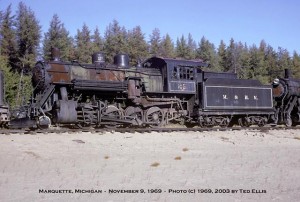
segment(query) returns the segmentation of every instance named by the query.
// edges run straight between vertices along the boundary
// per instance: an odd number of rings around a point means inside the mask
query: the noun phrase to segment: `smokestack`
[[[59,49],[54,47],[55,48],[51,48],[51,59],[52,61],[56,61],[56,62],[60,61],[60,53]]]
[[[284,75],[285,79],[287,79],[291,78],[291,71],[288,69],[283,70],[285,71],[285,77]]]

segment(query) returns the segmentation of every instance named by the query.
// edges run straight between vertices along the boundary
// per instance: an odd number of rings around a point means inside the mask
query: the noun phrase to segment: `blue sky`
[[[300,53],[300,1],[294,0],[210,0],[206,1],[200,0],[150,0],[146,1],[138,0],[88,0],[84,1],[76,0],[22,0],[34,12],[42,27],[42,31],[45,32],[49,29],[49,24],[54,14],[58,14],[59,18],[65,25],[71,36],[75,36],[77,29],[81,29],[84,22],[92,32],[97,26],[103,36],[107,26],[115,19],[123,26],[127,29],[131,29],[136,26],[140,25],[147,41],[154,28],[159,28],[162,36],[168,33],[174,41],[183,34],[186,38],[189,32],[198,44],[203,35],[218,47],[221,39],[228,45],[230,38],[250,45],[255,44],[258,46],[262,38],[276,50],[279,47],[285,48],[292,54],[294,50]],[[0,9],[3,10],[11,3],[15,11],[20,0],[0,0]]]

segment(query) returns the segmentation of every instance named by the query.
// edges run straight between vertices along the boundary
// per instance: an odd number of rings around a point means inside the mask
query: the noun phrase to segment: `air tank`
[[[291,78],[291,71],[289,69],[285,69],[284,71],[285,73],[285,77],[284,75],[285,79],[287,79]]]

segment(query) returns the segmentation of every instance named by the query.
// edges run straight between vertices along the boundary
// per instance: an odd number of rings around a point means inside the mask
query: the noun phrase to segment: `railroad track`
[[[0,134],[6,134],[4,135],[15,134],[30,134],[34,135],[38,134],[65,133],[77,133],[82,132],[101,133],[105,133],[109,132],[112,133],[116,132],[125,133],[146,133],[157,132],[161,133],[178,132],[193,132],[216,131],[222,131],[226,132],[227,131],[250,130],[262,132],[266,132],[270,130],[299,130],[300,127],[289,127],[275,126],[277,127],[269,126],[260,127],[256,126],[251,127],[237,127],[223,128],[219,127],[205,128],[196,127],[192,128],[187,128],[183,127],[179,128],[177,127],[155,128],[116,128],[112,129],[104,128],[79,128],[81,129],[61,128],[55,127],[48,129],[38,129],[34,130],[24,129],[4,129],[0,130]]]

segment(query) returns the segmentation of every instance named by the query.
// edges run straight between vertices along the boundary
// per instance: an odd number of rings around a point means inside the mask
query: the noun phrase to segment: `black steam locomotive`
[[[3,73],[4,72],[0,71],[0,128],[5,127],[8,125],[10,118],[9,107],[4,101],[4,83]]]
[[[282,119],[287,120],[288,114],[281,110],[286,108],[286,99],[291,95],[285,95],[291,90],[282,83],[288,79],[280,80],[279,87],[262,85],[259,81],[238,79],[235,73],[218,73],[203,71],[206,64],[198,60],[184,60],[155,57],[150,58],[135,67],[129,66],[129,57],[125,54],[115,55],[113,64],[106,64],[102,53],[95,53],[92,57],[93,64],[82,64],[76,61],[70,62],[64,62],[59,60],[59,51],[54,48],[52,61],[39,61],[34,67],[32,80],[34,88],[33,96],[27,107],[22,107],[23,111],[18,111],[10,123],[11,127],[47,128],[51,125],[62,125],[82,127],[159,127],[167,125],[171,122],[206,127],[218,126],[225,127],[237,124],[244,126],[257,125],[262,126],[269,122],[271,117],[279,123]],[[276,88],[284,89],[281,95],[276,94]],[[294,107],[287,108],[292,108],[290,117],[299,117],[293,115],[299,112],[293,111]],[[275,95],[276,106],[273,108],[273,91]]]
[[[276,105],[275,106],[275,123],[278,124],[284,123],[288,126],[297,125],[300,121],[300,80],[291,78],[291,75],[290,70],[286,69],[284,78],[276,78],[273,83],[273,94]]]

